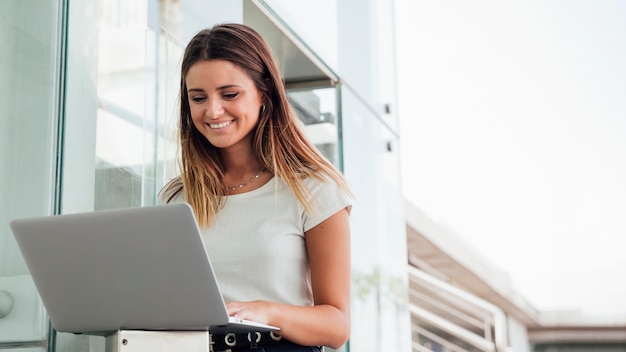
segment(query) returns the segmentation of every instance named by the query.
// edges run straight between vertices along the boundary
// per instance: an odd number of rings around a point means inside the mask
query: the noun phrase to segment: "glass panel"
[[[392,2],[384,0],[346,1],[329,0],[309,1],[275,0],[261,0],[260,2],[267,5],[305,44],[349,86],[381,116],[385,123],[394,130],[398,129],[395,68],[394,18]]]
[[[340,147],[339,138],[339,125],[337,109],[337,92],[335,88],[323,88],[321,89],[291,90],[287,92],[289,101],[298,115],[304,126],[304,131],[307,136],[315,145],[336,167],[341,168]]]
[[[56,131],[59,94],[59,22],[60,14],[58,1],[33,2],[16,0],[0,1],[0,79],[0,171],[0,343],[11,343],[17,346],[22,342],[46,341],[47,320],[40,300],[9,226],[9,221],[15,218],[49,215],[54,211],[55,191]]]
[[[156,36],[149,26],[149,8],[145,1],[131,2],[103,1],[99,35],[97,82],[98,103],[96,133],[95,209],[139,206],[146,203],[150,204],[154,203],[154,185],[153,167],[155,136],[155,79]]]
[[[338,71],[343,81],[365,102],[376,112],[388,126],[397,131],[396,99],[395,80],[395,50],[393,32],[393,11],[392,2],[383,0],[367,0],[363,1],[339,1],[337,5],[338,18],[339,58]]]
[[[386,350],[401,351],[410,350],[410,318],[407,307],[406,242],[402,205],[403,199],[400,187],[398,137],[381,120],[350,88],[342,86],[341,93],[344,169],[356,198],[356,204],[351,215],[352,232],[355,239],[352,246],[353,286],[352,309],[352,336],[350,340],[350,351],[372,350]]]
[[[304,43],[332,69],[336,71],[338,67],[338,34],[337,0],[296,1],[288,0],[265,0],[264,2],[286,23],[293,32],[297,34]]]
[[[71,2],[69,36],[72,45],[69,50],[68,71],[68,93],[65,135],[63,213],[151,204],[155,203],[160,166],[158,155],[159,146],[163,146],[159,139],[161,108],[168,105],[164,94],[158,90],[162,82],[168,82],[167,67],[162,68],[159,53],[168,50],[167,45],[161,49],[160,8],[158,0],[126,2],[103,0],[99,2],[82,3]]]
[[[112,0],[102,0],[98,2],[83,3],[71,2],[69,38],[75,44],[70,48],[68,70],[68,110],[66,116],[65,138],[63,213],[155,204],[160,185],[164,183],[166,164],[173,165],[175,135],[163,133],[170,130],[178,84],[172,72],[176,70],[182,46],[176,37],[160,26],[162,16],[171,16],[168,25],[181,22],[176,12],[166,13],[169,7],[158,0],[123,2]],[[84,46],[90,50],[76,50]]]

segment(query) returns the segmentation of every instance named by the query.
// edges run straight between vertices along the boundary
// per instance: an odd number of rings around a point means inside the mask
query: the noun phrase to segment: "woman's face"
[[[192,65],[186,76],[186,84],[189,104],[193,123],[200,133],[214,146],[222,149],[247,148],[251,146],[252,131],[256,127],[262,102],[262,95],[246,72],[236,65],[228,61],[222,60],[202,60]]]

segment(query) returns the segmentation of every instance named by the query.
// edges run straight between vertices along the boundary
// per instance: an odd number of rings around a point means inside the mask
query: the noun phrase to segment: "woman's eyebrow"
[[[238,88],[241,86],[234,84],[227,84],[229,85],[224,85],[217,88],[217,90],[222,90],[232,88]]]
[[[228,84],[216,88],[216,90],[223,90],[233,88],[239,88],[240,86],[236,84]],[[187,92],[204,92],[204,89],[200,88],[189,88],[188,87]]]

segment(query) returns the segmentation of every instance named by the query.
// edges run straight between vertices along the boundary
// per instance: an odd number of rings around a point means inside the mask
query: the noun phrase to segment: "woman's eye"
[[[191,101],[192,101],[196,103],[200,103],[204,101],[205,99],[205,97],[203,96],[193,96],[192,98],[191,96]]]
[[[230,100],[231,99],[235,99],[233,98],[237,97],[238,93],[225,93],[224,95],[223,93],[223,98]]]

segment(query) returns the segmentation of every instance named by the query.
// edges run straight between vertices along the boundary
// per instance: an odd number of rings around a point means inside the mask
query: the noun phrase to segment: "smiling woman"
[[[352,296],[352,320],[347,319],[350,263],[354,274],[378,273],[396,278],[406,277],[406,244],[399,173],[400,150],[395,103],[392,1],[381,0],[349,1],[323,0],[256,0],[234,1],[211,0],[79,1],[51,0],[41,4],[16,0],[0,0],[0,161],[0,221],[0,288],[15,298],[13,310],[0,321],[0,348],[67,351],[105,350],[104,339],[53,331],[9,229],[10,218],[146,206],[162,201],[159,192],[173,177],[174,200],[192,201],[212,249],[225,254],[213,254],[224,279],[228,301],[244,303],[255,301],[301,313],[275,315],[299,319],[281,323],[283,337],[301,345],[322,344],[337,346],[351,332],[350,341],[336,350],[410,350],[409,309],[388,295],[384,283],[372,283],[369,297]],[[243,97],[224,90],[222,105],[224,116],[202,127],[205,136],[193,122],[187,84],[189,69],[196,63],[223,60],[242,70],[261,95],[261,101],[247,107],[257,121],[248,137],[252,148],[218,148],[206,137],[238,129],[243,117],[231,107]],[[198,33],[203,28],[226,22],[242,23],[260,33],[264,41],[245,31],[229,30],[232,36],[224,36],[227,25]],[[343,171],[360,203],[350,215],[350,231],[346,228],[350,197],[338,169]],[[264,306],[239,304],[240,315],[261,315]],[[359,233],[352,245],[358,255],[350,256],[348,231]],[[181,57],[191,39],[184,74],[180,76]],[[209,100],[201,104],[212,104],[207,80],[200,83]],[[182,127],[172,129],[172,112],[184,106],[173,120]],[[298,325],[307,320],[306,334]],[[274,60],[266,46],[277,56]]]
[[[251,145],[252,132],[258,121],[262,105],[263,96],[243,69],[226,60],[203,60],[192,65],[186,77],[188,99],[193,123],[196,128],[211,144],[221,149],[221,153],[237,153],[241,148],[248,149]],[[246,177],[247,175],[232,175],[232,170],[226,170],[224,182],[231,184]]]
[[[181,174],[164,187],[162,194],[164,202],[189,202],[194,209],[230,315],[279,327],[281,336],[270,336],[263,347],[264,351],[319,351],[322,345],[337,348],[345,343],[350,333],[350,231],[348,219],[351,207],[350,192],[342,175],[315,147],[301,131],[298,118],[288,103],[282,79],[267,45],[256,31],[242,24],[224,24],[199,32],[188,45],[184,54],[181,75],[181,111],[179,125],[181,149]],[[214,336],[218,342],[224,336]]]

